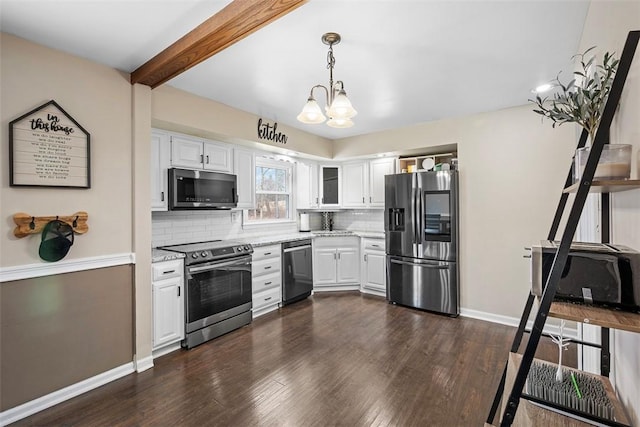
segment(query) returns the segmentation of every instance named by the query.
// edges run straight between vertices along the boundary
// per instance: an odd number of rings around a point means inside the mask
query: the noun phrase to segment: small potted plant
[[[577,123],[588,132],[590,142],[593,142],[619,64],[619,60],[610,53],[606,51],[600,64],[596,64],[594,55],[586,60],[587,56],[596,46],[587,49],[583,54],[575,55],[572,59],[579,61],[579,65],[573,73],[573,79],[564,85],[558,75],[551,83],[551,88],[555,90],[551,97],[541,97],[538,93],[534,99],[528,99],[536,105],[533,111],[552,121],[552,127],[566,123]],[[601,180],[611,179],[630,178],[630,168],[631,146],[624,144],[608,144],[603,151],[598,168],[594,177]],[[577,170],[576,177],[580,177],[589,153],[589,146],[577,152]],[[616,163],[618,167],[614,168],[612,163]]]

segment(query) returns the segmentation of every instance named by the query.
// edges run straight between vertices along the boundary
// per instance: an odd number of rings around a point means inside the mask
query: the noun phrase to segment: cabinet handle
[[[201,159],[200,163],[204,163],[204,157],[205,156],[201,155]]]
[[[264,269],[267,270],[272,268],[272,266],[265,266]]]
[[[265,286],[271,285],[272,283],[272,281],[268,281],[270,282],[265,282],[264,285]]]
[[[163,275],[168,274],[175,273],[175,270],[167,270],[169,271],[165,271],[162,273]]]
[[[375,244],[370,245],[373,247],[379,247],[379,245]]]
[[[272,297],[267,297],[269,298],[265,298],[264,301],[268,301],[272,299]]]
[[[532,256],[530,255],[523,255],[523,258],[532,258]]]
[[[209,155],[207,155],[206,158],[206,163],[209,164],[210,163],[209,159]]]
[[[372,203],[372,198],[370,195],[369,200],[370,198],[370,203]]]
[[[525,250],[530,251],[533,249],[530,247],[524,247]]]
[[[341,255],[342,254],[338,253],[338,259],[341,259]]]
[[[365,203],[365,197],[362,198],[362,203]]]
[[[364,257],[364,261],[367,262],[368,260],[367,254],[365,254]]]
[[[272,252],[266,252],[262,255],[265,256],[272,254],[270,253]]]
[[[337,258],[337,257],[336,253],[333,253],[334,259],[335,261]]]
[[[319,202],[319,198],[317,196],[316,198],[316,204],[320,203]]]
[[[182,287],[178,286],[177,291],[177,296],[180,297],[181,293],[181,288]]]
[[[164,199],[165,195],[164,196],[164,192],[165,191],[161,192],[161,201],[162,201],[166,200]]]

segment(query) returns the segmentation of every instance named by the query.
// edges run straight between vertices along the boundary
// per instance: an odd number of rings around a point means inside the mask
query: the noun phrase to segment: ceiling
[[[555,77],[561,69],[568,76],[571,69],[570,59],[577,51],[589,4],[586,0],[552,1],[506,1],[312,0],[164,84],[215,100],[238,109],[330,139],[335,139],[526,104],[532,88]],[[0,29],[5,32],[128,72],[133,71],[230,2],[217,0],[0,0]],[[332,129],[325,124],[305,125],[296,120],[312,86],[318,84],[328,85],[327,48],[321,41],[322,34],[329,31],[341,33],[342,42],[334,47],[335,64],[334,80],[341,80],[357,112],[352,129]],[[323,92],[314,92],[320,104],[325,105]]]

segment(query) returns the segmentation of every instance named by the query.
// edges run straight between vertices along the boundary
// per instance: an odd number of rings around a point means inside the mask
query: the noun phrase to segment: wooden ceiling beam
[[[131,73],[131,84],[140,83],[154,88],[187,70],[249,35],[266,25],[287,14],[309,0],[234,0],[224,8]]]

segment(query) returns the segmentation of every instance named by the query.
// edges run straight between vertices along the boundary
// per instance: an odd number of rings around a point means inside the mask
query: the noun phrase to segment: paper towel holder
[[[303,232],[310,231],[309,217],[309,213],[300,213],[300,222],[299,231]]]

